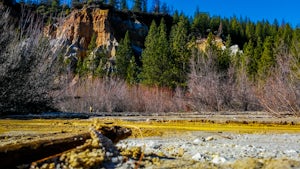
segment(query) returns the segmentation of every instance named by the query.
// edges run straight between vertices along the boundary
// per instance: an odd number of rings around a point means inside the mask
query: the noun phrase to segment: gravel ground
[[[239,161],[244,160],[243,166],[251,169],[249,160],[255,163],[255,168],[300,168],[300,134],[248,134],[228,133],[224,132],[220,133],[202,132],[198,131],[196,132],[189,132],[179,136],[153,137],[138,139],[132,138],[120,141],[117,145],[120,149],[129,149],[135,147],[144,147],[145,159],[146,163],[143,163],[143,167],[148,168],[174,168],[178,167],[183,168],[215,168],[213,167],[222,168],[240,168],[241,166],[235,167]],[[124,164],[118,168],[135,168],[130,164],[134,162],[129,160],[126,165]],[[157,163],[153,162],[153,157],[158,157]],[[278,161],[277,165],[269,161]],[[284,165],[281,167],[278,164],[279,164]]]

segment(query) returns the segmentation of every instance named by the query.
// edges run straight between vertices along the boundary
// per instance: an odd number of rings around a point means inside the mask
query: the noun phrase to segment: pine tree
[[[142,5],[143,3],[142,7],[143,5],[143,10],[141,11],[146,12],[147,12],[147,0],[143,0],[143,1]]]
[[[157,50],[159,54],[157,57],[157,62],[156,64],[161,71],[161,74],[158,75],[159,80],[158,82],[159,86],[162,86],[175,88],[176,86],[176,82],[173,78],[172,75],[174,70],[173,69],[173,60],[172,60],[170,51],[168,39],[167,34],[167,28],[164,20],[163,17],[158,28],[159,34],[157,48]]]
[[[143,65],[141,75],[140,73],[140,78],[142,83],[148,85],[158,85],[158,84],[159,78],[158,80],[157,75],[161,73],[161,70],[157,67],[156,63],[159,55],[159,53],[157,50],[158,39],[159,35],[157,26],[154,20],[153,20],[149,29],[149,31],[145,41],[145,48],[142,53],[142,61]]]
[[[172,58],[173,59],[169,61],[171,62],[172,60],[173,64],[173,69],[172,73],[173,75],[172,80],[176,84],[171,84],[174,86],[179,86],[183,87],[186,86],[187,79],[189,70],[190,52],[187,45],[188,43],[188,30],[186,26],[186,24],[187,26],[189,21],[182,14],[179,19],[178,23],[173,26],[170,35],[170,46]]]
[[[121,10],[128,10],[127,0],[121,0],[120,5]]]
[[[226,49],[220,53],[219,57],[218,55],[217,64],[218,70],[219,72],[223,72],[227,71],[230,65],[231,57],[231,52],[230,47],[232,42],[231,41],[231,37],[229,34],[226,39],[226,44],[225,42]]]
[[[132,11],[137,12],[141,12],[142,10],[142,1],[140,0],[134,0],[134,4],[132,10]]]
[[[50,13],[51,13],[55,15],[58,11],[59,9],[60,1],[58,0],[54,0],[51,2]]]
[[[110,71],[108,65],[107,67],[108,59],[108,55],[104,50],[100,50],[95,53],[98,63],[97,61],[98,65],[96,69],[94,75],[101,77],[109,76]]]
[[[164,2],[161,7],[161,13],[164,14],[168,14],[170,11],[168,6],[167,3]]]
[[[71,4],[72,8],[74,8],[81,4],[80,0],[71,0]]]
[[[258,74],[260,78],[260,80],[262,80],[269,76],[271,72],[271,68],[273,68],[275,66],[276,60],[273,53],[273,41],[272,37],[268,36],[265,40],[263,44],[263,51],[260,59],[258,65]]]
[[[160,0],[153,0],[153,5],[152,9],[154,13],[160,13]]]
[[[258,66],[263,50],[263,44],[261,38],[259,37],[256,42],[256,45],[253,46],[255,46],[254,49],[253,62],[251,66],[252,66],[252,80],[254,81],[258,80],[257,73],[258,75],[258,70],[259,64]]]
[[[129,62],[128,68],[127,69],[127,73],[126,80],[128,84],[136,84],[134,83],[138,82],[138,78],[137,80],[138,75],[137,73],[138,71],[138,67],[135,61],[135,57],[133,56],[132,56]]]
[[[246,69],[249,79],[254,80],[255,80],[256,72],[257,74],[258,60],[253,56],[255,56],[254,53],[254,45],[251,39],[249,42],[244,45],[243,56],[245,58],[244,60],[248,63],[244,63],[247,64],[247,68]]]
[[[131,48],[131,44],[129,36],[129,32],[127,31],[123,40],[121,40],[117,51],[116,58],[116,63],[117,75],[122,78],[125,79],[127,79],[127,71],[130,64],[130,61],[133,56],[133,52]]]
[[[145,43],[145,49],[142,54],[142,58],[143,68],[140,76],[143,84],[150,85],[158,86],[173,87],[174,82],[172,79],[172,64],[170,51],[169,47],[169,43],[167,37],[167,31],[164,19],[162,19],[158,29],[154,21],[152,23],[147,37]]]

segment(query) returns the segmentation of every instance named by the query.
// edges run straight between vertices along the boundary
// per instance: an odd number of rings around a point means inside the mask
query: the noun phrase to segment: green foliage
[[[152,22],[147,38],[146,36],[145,49],[142,54],[143,69],[140,76],[143,84],[155,86],[159,86],[174,87],[174,82],[172,79],[172,64],[170,51],[167,37],[166,26],[164,20],[162,19],[158,29],[154,21]]]
[[[121,10],[128,10],[127,0],[121,0],[120,5]]]
[[[127,74],[126,79],[127,83],[132,85],[133,84],[137,83],[138,81],[138,67],[135,60],[135,57],[131,57],[127,70]]]
[[[181,15],[177,24],[173,25],[170,36],[170,46],[172,58],[172,64],[173,68],[172,69],[172,75],[173,73],[172,81],[175,83],[171,85],[174,86],[178,86],[185,87],[186,85],[187,80],[190,67],[189,68],[190,57],[191,53],[187,46],[188,42],[188,30],[187,26],[189,21],[188,20],[188,19]]]
[[[108,4],[109,2],[109,5],[112,5],[113,7],[117,7],[117,1],[115,0],[109,0]]]
[[[250,79],[254,80],[257,73],[258,66],[258,62],[257,58],[253,57],[255,56],[254,53],[254,45],[252,41],[251,39],[249,42],[244,45],[244,50],[243,55],[245,59],[246,63],[243,64],[248,64],[246,69],[247,73],[250,78]]]
[[[98,61],[97,64],[98,65],[94,73],[96,73],[93,75],[100,77],[102,77],[109,76],[111,72],[110,73],[110,68],[108,64],[108,54],[103,50],[99,50],[101,51],[97,51],[95,55],[96,55],[96,61]]]
[[[218,71],[220,72],[224,72],[228,70],[230,66],[231,60],[231,52],[230,48],[231,44],[231,38],[229,34],[226,39],[226,45],[225,43],[226,49],[222,51],[220,55],[218,56],[217,63]]]
[[[117,75],[122,78],[125,79],[127,79],[128,73],[128,69],[131,61],[135,63],[134,59],[131,58],[134,58],[133,53],[131,46],[131,44],[129,36],[129,32],[127,31],[125,35],[124,39],[121,40],[117,51],[116,58],[116,67]],[[131,73],[132,76],[135,73]],[[133,71],[132,69],[131,71]],[[134,78],[133,76],[132,78]]]
[[[142,4],[143,8],[142,11],[145,12],[147,12],[147,0],[143,0],[143,4],[142,2],[143,6]]]
[[[142,10],[142,0],[134,0],[134,4],[132,8],[132,11],[137,12],[141,12]]]
[[[90,42],[88,46],[88,50],[87,53],[90,54],[97,46],[96,41],[97,37],[95,33],[94,32],[91,38]]]
[[[209,22],[210,18],[208,14],[204,13],[196,13],[196,16],[195,14],[194,19],[192,25],[192,33],[197,37],[206,37],[207,31],[208,28],[209,30]]]
[[[273,52],[273,38],[269,36],[267,36],[263,44],[263,51],[260,59],[258,65],[258,74],[260,78],[260,80],[263,80],[270,75],[271,72],[273,67],[275,66],[276,60],[276,59]]]

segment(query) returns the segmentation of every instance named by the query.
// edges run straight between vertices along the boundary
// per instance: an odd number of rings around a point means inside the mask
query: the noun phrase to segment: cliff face
[[[109,21],[109,9],[84,8],[80,10],[74,10],[67,18],[63,19],[62,24],[50,25],[46,30],[46,34],[50,36],[53,39],[59,40],[64,42],[67,46],[67,55],[73,55],[75,54],[80,57],[86,57],[86,50],[87,50],[93,35],[96,36],[96,47],[104,46],[110,48],[110,52],[114,55],[113,49],[117,45],[116,40],[111,31]]]
[[[92,35],[96,36],[96,45],[98,48],[105,49],[110,57],[114,57],[117,49],[118,43],[124,36],[127,30],[129,32],[133,47],[136,53],[140,53],[144,45],[144,41],[150,25],[153,19],[159,24],[159,22],[163,16],[168,26],[173,22],[171,17],[167,15],[155,15],[143,13],[137,13],[116,11],[111,8],[85,7],[82,9],[77,9],[72,11],[70,15],[63,19],[58,23],[52,24],[45,29],[46,34],[53,39],[62,43],[66,46],[67,49],[66,56],[86,57],[88,55],[86,52],[91,41]]]

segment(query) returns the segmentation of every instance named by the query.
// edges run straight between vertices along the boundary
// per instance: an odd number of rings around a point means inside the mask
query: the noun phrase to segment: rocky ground
[[[116,145],[122,149],[131,149],[135,147],[144,147],[144,152],[148,157],[157,158],[155,163],[148,159],[148,162],[143,163],[146,168],[196,168],[200,167],[207,168],[241,168],[242,165],[245,168],[300,168],[300,134],[243,134],[223,132],[208,132],[196,131],[194,132],[188,132],[178,136],[162,137],[152,137],[140,139],[134,139],[130,138],[122,141]],[[121,168],[126,168],[123,164]]]
[[[300,119],[289,115],[274,118],[267,114],[253,112],[246,114],[225,113],[221,114],[205,114],[195,113],[185,114],[175,113],[170,115],[164,114],[159,116],[135,115],[134,113],[129,116],[120,116],[116,114],[109,117],[105,116],[91,117],[85,114],[86,119],[52,119],[52,116],[47,119],[35,119],[19,120],[8,118],[0,120],[0,158],[6,159],[8,150],[12,150],[12,157],[18,154],[18,148],[27,147],[27,152],[35,152],[45,155],[43,151],[46,147],[51,148],[51,144],[64,145],[65,150],[59,151],[52,155],[41,158],[22,165],[16,165],[20,168],[53,168],[116,168],[120,169],[137,168],[226,168],[264,168],[269,169],[276,168],[300,168]],[[130,129],[131,136],[119,132],[122,128],[112,126],[120,126]],[[77,139],[76,144],[81,144],[68,149],[65,145],[74,144]],[[64,143],[64,138],[68,138],[68,142]],[[110,133],[117,133],[118,137]],[[85,135],[90,133],[90,137]],[[0,165],[4,163],[0,160]]]

